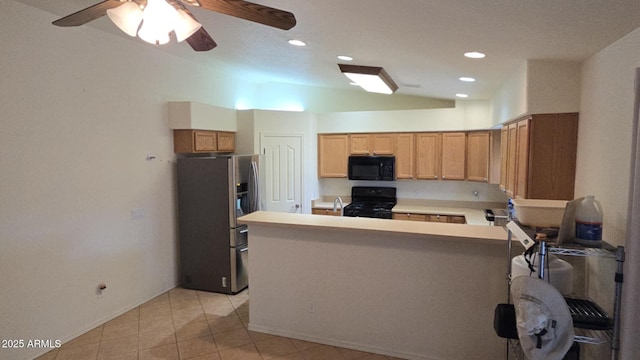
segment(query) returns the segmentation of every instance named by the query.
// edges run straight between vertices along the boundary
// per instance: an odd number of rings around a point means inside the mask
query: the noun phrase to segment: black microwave
[[[348,180],[366,180],[389,181],[395,180],[395,156],[349,156],[348,163]]]

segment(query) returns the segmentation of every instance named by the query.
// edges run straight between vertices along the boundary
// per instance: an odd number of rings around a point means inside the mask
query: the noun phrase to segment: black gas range
[[[373,187],[353,186],[351,194],[351,203],[344,208],[344,216],[392,219],[392,209],[396,204],[396,188],[390,187]]]

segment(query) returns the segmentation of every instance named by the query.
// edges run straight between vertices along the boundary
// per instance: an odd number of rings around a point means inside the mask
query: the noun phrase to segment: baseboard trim
[[[395,357],[404,359],[417,360],[443,360],[438,358],[428,357],[419,354],[402,352],[370,345],[350,342],[335,339],[320,337],[313,335],[282,330],[254,324],[250,322],[248,326],[249,330],[266,334],[285,337],[339,347],[360,351]]]

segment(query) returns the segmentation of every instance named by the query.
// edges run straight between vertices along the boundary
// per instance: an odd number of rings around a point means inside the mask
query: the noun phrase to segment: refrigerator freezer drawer
[[[248,243],[248,228],[246,224],[242,226],[234,229],[230,229],[230,235],[229,240],[230,238],[229,246],[233,247],[245,245]]]
[[[232,270],[231,277],[231,293],[234,294],[242,290],[248,286],[248,247],[245,243],[245,245],[230,248],[231,266]]]

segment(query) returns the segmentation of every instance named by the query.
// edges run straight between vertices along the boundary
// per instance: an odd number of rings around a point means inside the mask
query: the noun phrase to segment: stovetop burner
[[[396,188],[386,187],[363,187],[357,186],[352,188],[352,198],[351,203],[344,208],[344,216],[357,217],[367,217],[392,219],[392,209],[396,203]]]

